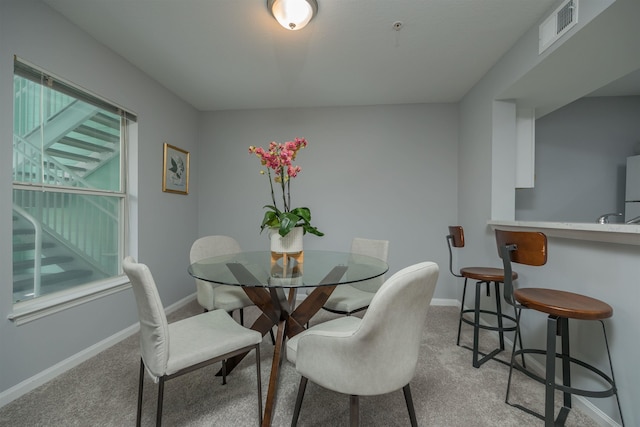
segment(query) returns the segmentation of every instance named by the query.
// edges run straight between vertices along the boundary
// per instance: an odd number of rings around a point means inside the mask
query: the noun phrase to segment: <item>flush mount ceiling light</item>
[[[268,8],[280,25],[289,30],[299,30],[305,27],[317,12],[318,5],[316,0],[267,0],[267,4]]]

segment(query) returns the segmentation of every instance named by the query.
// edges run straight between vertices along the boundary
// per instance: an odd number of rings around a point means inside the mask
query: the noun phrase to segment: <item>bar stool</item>
[[[487,361],[494,358],[499,353],[504,350],[504,332],[515,331],[516,318],[502,313],[499,284],[504,282],[504,269],[485,267],[467,267],[460,269],[459,275],[453,271],[453,260],[452,247],[461,248],[465,246],[463,226],[449,226],[449,233],[446,237],[449,250],[449,266],[451,274],[456,277],[465,278],[464,283],[456,344],[460,347],[460,340],[462,321],[474,327],[473,347],[463,346],[473,352],[472,362],[474,367],[478,368]],[[479,351],[479,333],[481,329],[493,331],[497,331],[499,335],[499,347],[488,353]],[[490,284],[494,283],[495,293],[496,311],[481,309],[480,298],[482,285],[485,284],[487,296],[490,296]],[[475,298],[475,304],[473,309],[464,309],[468,278],[476,281]],[[496,316],[497,326],[482,324],[479,319],[481,314]],[[504,326],[503,319],[508,319],[514,326]],[[464,314],[473,313],[473,320],[468,319]],[[518,278],[517,273],[512,272],[512,279]],[[500,362],[508,364],[500,359],[494,359]]]
[[[520,232],[496,230],[495,234],[499,253],[503,261],[504,270],[507,278],[504,283],[505,289],[505,298],[516,307],[516,337],[521,338],[520,325],[521,308],[525,308],[548,314],[547,326],[546,349],[524,349],[520,340],[520,351],[513,347],[505,402],[545,421],[545,427],[563,425],[572,406],[571,399],[572,394],[598,398],[608,397],[615,395],[622,424],[624,426],[613,370],[605,326],[603,320],[611,317],[613,313],[612,307],[600,300],[583,295],[554,289],[536,288],[515,289],[509,275],[512,263],[534,266],[543,266],[547,260],[547,240],[545,234],[538,232]],[[591,365],[570,356],[569,337],[569,319],[599,321],[602,327],[611,376]],[[529,377],[545,385],[545,410],[544,415],[518,404],[509,403],[509,395],[513,369],[520,371]],[[571,364],[579,365],[602,378],[610,387],[605,390],[593,390],[579,389],[571,386]],[[543,377],[527,369],[516,361],[518,355],[524,358],[524,354],[539,354],[545,356],[545,376]],[[555,390],[560,390],[563,394],[563,404],[555,421],[554,396]],[[562,359],[562,384],[556,383],[556,358]],[[561,353],[556,353],[556,335],[561,337]]]

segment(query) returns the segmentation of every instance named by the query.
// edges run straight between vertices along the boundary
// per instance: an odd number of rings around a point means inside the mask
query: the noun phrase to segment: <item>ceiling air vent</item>
[[[543,52],[557,40],[577,23],[578,0],[566,0],[539,26],[539,55]]]

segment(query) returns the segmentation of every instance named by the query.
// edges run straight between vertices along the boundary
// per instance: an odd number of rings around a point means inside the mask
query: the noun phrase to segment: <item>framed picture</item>
[[[190,153],[167,143],[164,143],[163,170],[163,182],[162,191],[167,192],[181,194],[188,194],[189,182],[189,169]]]

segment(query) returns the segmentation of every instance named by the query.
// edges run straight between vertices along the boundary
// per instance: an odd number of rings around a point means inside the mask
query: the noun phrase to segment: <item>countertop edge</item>
[[[620,224],[612,223],[606,224],[559,222],[535,221],[499,220],[490,220],[486,223],[495,230],[496,228],[519,231],[540,231],[544,233],[548,236],[580,240],[614,243],[633,245],[640,245],[640,225],[634,224]]]

